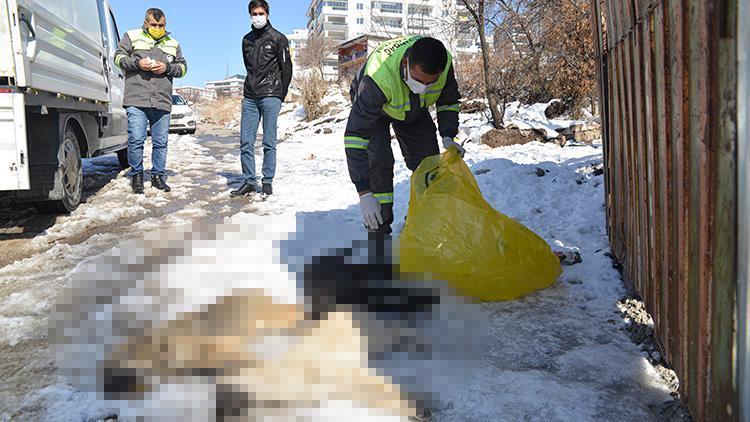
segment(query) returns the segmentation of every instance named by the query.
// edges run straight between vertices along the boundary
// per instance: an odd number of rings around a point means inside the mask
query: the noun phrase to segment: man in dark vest
[[[352,83],[350,95],[353,103],[345,134],[345,147],[350,175],[360,197],[360,205],[365,226],[372,233],[390,234],[393,221],[393,173],[394,159],[392,151],[390,129],[392,125],[408,168],[414,171],[425,157],[439,154],[437,135],[438,129],[445,148],[454,147],[463,155],[464,150],[454,139],[458,133],[460,94],[454,73],[452,57],[441,42],[431,37],[410,36],[387,41],[377,48]],[[436,104],[438,125],[437,129],[428,109]]]

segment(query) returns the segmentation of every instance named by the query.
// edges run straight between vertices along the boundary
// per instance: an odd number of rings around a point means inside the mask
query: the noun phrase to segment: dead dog
[[[250,222],[189,229],[130,242],[80,268],[60,297],[50,320],[50,340],[60,368],[76,386],[116,405],[122,418],[208,420],[407,420],[435,402],[435,386],[446,385],[444,377],[461,376],[481,352],[481,317],[470,307],[433,285],[403,280],[383,249],[373,254],[371,241],[359,244],[365,257],[354,257],[356,248],[336,249],[304,260],[302,270],[292,271],[271,254],[278,245],[273,236],[257,234]]]

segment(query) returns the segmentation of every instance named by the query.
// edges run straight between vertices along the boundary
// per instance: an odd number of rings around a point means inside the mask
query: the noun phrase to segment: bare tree
[[[337,44],[334,40],[315,33],[310,33],[305,46],[301,49],[299,64],[301,69],[306,69],[309,71],[298,72],[293,82],[299,88],[300,94],[299,100],[305,110],[307,121],[312,121],[322,116],[326,112],[321,101],[329,89],[329,84],[325,81],[323,69],[326,61],[330,59],[336,49]]]
[[[185,101],[189,102],[196,103],[203,99],[201,97],[196,91],[192,90],[186,90],[188,91],[184,91],[181,95]]]
[[[596,70],[593,45],[593,39],[591,35],[590,2],[586,0],[565,0],[547,8],[542,11],[544,36],[541,38],[540,47],[544,52],[544,60],[542,68],[546,74],[550,75],[547,87],[552,95],[562,99],[568,110],[575,116],[579,115],[582,108],[586,105],[590,105],[594,113],[594,98],[597,92],[596,77]]]
[[[300,68],[317,69],[319,72],[321,77],[323,77],[323,68],[325,61],[336,51],[336,42],[326,37],[312,33],[310,33],[305,46],[300,53]]]
[[[431,35],[435,24],[435,22],[427,12],[426,9],[417,7],[415,10],[409,10],[406,16],[407,16],[406,28],[409,35],[416,35],[427,36]],[[409,7],[415,7],[418,5],[411,5],[410,3]]]
[[[594,65],[589,13],[590,6],[588,0],[462,0],[473,19],[480,36],[485,75],[485,88],[490,105],[491,119],[496,128],[502,125],[505,107],[508,102],[517,100],[528,103],[546,102],[554,98],[561,98],[568,111],[577,114],[585,101],[591,101],[596,89],[596,74]],[[491,46],[487,39],[486,29],[491,30],[494,38]]]
[[[486,94],[489,105],[491,117],[491,122],[496,129],[502,128],[503,124],[503,118],[498,107],[498,99],[492,87],[491,74],[490,70],[491,64],[491,53],[492,46],[488,43],[486,33],[486,15],[485,17],[486,4],[485,0],[461,0],[471,15],[474,21],[479,34],[482,53],[485,87]]]

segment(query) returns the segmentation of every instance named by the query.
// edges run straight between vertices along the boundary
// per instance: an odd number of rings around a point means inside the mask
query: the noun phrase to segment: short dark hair
[[[263,8],[267,14],[270,14],[270,7],[269,3],[265,0],[253,0],[249,2],[248,9],[249,13],[252,14],[252,11],[257,8]]]
[[[428,37],[424,37],[415,42],[411,48],[408,57],[410,66],[419,65],[424,72],[431,75],[439,74],[443,72],[447,64],[448,54],[446,49],[442,42],[434,38]]]
[[[148,17],[151,16],[157,21],[162,20],[160,19],[165,18],[165,14],[161,9],[155,8],[151,8],[146,11],[145,18],[145,20],[148,20]]]

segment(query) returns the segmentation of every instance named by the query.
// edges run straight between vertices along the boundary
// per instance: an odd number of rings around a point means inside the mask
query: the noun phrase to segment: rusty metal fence
[[[739,273],[738,306],[739,313],[738,324],[739,341],[738,346],[738,386],[740,394],[740,401],[741,421],[750,422],[750,144],[750,1],[742,1],[740,4],[738,34],[739,71],[738,76],[738,187],[739,202],[738,219],[739,224],[738,269]]]
[[[613,252],[623,266],[625,279],[643,298],[653,316],[659,343],[668,361],[679,375],[682,395],[699,421],[739,421],[737,302],[737,183],[738,19],[738,0],[591,0],[596,53],[599,66],[605,159],[608,226]]]

